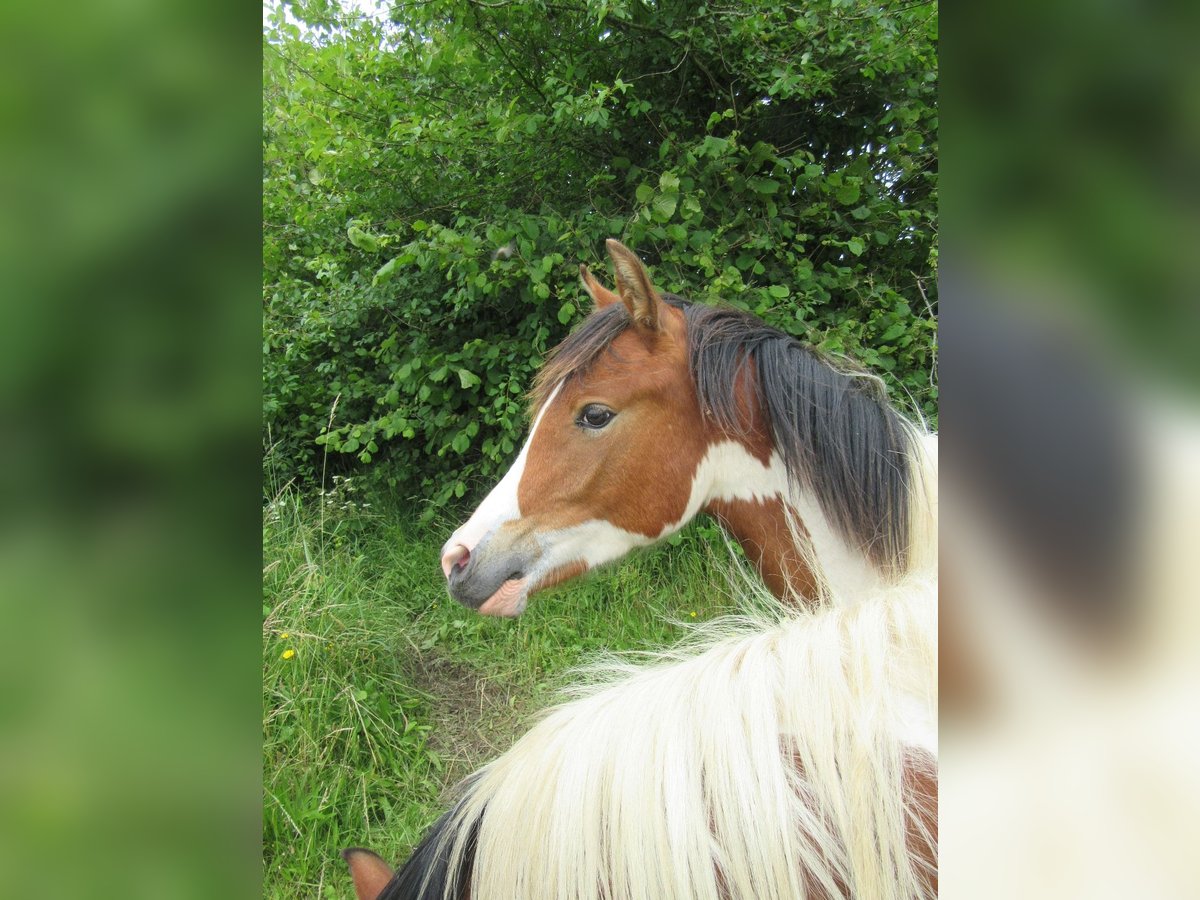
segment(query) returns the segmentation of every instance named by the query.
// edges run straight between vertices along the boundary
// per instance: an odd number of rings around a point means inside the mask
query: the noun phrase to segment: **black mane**
[[[910,534],[910,494],[913,480],[914,436],[911,427],[888,402],[882,381],[863,370],[829,360],[811,347],[771,327],[749,313],[725,307],[702,306],[668,295],[667,301],[683,309],[688,327],[690,368],[702,408],[728,434],[744,434],[747,427],[739,400],[739,372],[745,364],[753,367],[752,399],[766,415],[776,450],[782,455],[788,475],[815,496],[824,514],[843,539],[859,547],[880,570],[898,573],[906,570]]]
[[[379,894],[377,900],[442,900],[446,897],[464,898],[469,891],[479,828],[481,819],[477,819],[465,825],[458,821],[459,803],[437,820],[408,859]],[[452,870],[449,857],[455,840],[454,828],[469,828],[460,865]],[[467,795],[474,778],[464,781],[463,793]]]

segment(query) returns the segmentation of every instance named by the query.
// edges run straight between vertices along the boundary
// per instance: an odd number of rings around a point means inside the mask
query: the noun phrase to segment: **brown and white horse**
[[[678,531],[701,511],[714,516],[743,547],[776,597],[790,594],[813,600],[825,593],[854,598],[915,571],[933,568],[936,554],[935,438],[923,434],[888,405],[878,378],[833,362],[746,312],[694,304],[657,291],[637,255],[613,239],[606,245],[615,270],[616,292],[606,289],[581,265],[582,282],[596,305],[593,314],[554,351],[533,386],[534,426],[514,465],[442,549],[442,565],[452,597],[484,614],[516,616],[532,594]]]
[[[698,306],[656,291],[636,255],[610,240],[617,294],[580,269],[597,309],[555,352],[534,386],[534,427],[514,466],[442,550],[451,595],[486,614],[518,615],[530,594],[660,539],[703,511],[717,517],[746,550],[779,602],[750,604],[743,618],[708,625],[702,646],[662,654],[656,664],[598,669],[577,698],[553,710],[506,753],[467,780],[454,807],[437,822],[398,874],[368,850],[345,851],[360,900],[633,900],[637,898],[923,898],[937,895],[937,620],[934,564],[934,463],[921,434],[886,404],[877,380],[831,363],[746,313]],[[831,600],[808,609],[786,602],[796,596]]]
[[[739,897],[760,900],[927,900],[937,893],[937,620],[935,583],[915,582],[886,588],[855,603],[825,604],[811,611],[764,602],[742,620],[707,623],[701,646],[661,654],[653,664],[614,663],[593,670],[571,700],[551,711],[505,753],[466,780],[454,807],[435,824],[398,874],[368,850],[345,851],[360,900],[732,900]]]

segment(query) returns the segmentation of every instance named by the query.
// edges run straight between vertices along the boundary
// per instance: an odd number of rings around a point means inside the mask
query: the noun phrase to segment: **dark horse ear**
[[[341,855],[349,866],[358,900],[376,900],[393,876],[393,870],[384,860],[371,851],[360,848],[352,848],[341,851]]]
[[[618,294],[628,309],[636,327],[653,332],[659,328],[660,310],[662,302],[638,256],[615,239],[607,239],[606,246],[614,267]]]
[[[602,309],[611,305],[621,302],[621,298],[615,293],[604,287],[592,274],[586,265],[580,264],[580,279],[585,290],[592,299],[596,310]]]

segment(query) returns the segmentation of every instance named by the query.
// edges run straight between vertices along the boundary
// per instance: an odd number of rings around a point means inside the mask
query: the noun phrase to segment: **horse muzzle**
[[[484,538],[473,550],[452,540],[444,547],[441,561],[450,596],[463,605],[485,615],[516,616],[524,610],[530,587],[529,573],[535,561],[533,554],[522,550],[493,547],[489,536]]]

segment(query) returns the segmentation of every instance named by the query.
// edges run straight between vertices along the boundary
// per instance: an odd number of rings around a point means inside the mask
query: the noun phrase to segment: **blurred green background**
[[[131,2],[70,7],[10,3],[0,13],[0,309],[0,615],[0,895],[209,897],[256,891],[260,869],[260,717],[257,612],[260,498],[260,177],[260,52],[257,11],[233,5]]]

